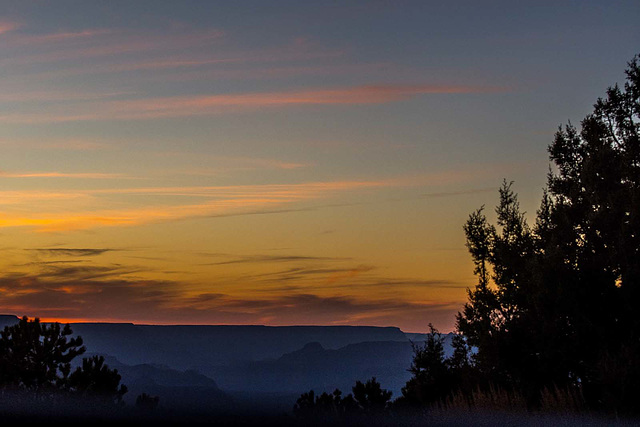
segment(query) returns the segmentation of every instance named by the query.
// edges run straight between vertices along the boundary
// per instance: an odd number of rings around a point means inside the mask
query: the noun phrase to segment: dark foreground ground
[[[48,395],[14,394],[0,391],[0,426],[85,426],[89,427],[112,426],[160,427],[165,426],[329,426],[367,426],[439,426],[443,427],[464,426],[640,426],[640,418],[630,419],[597,416],[592,414],[516,412],[470,409],[466,407],[459,409],[433,409],[427,412],[394,412],[375,415],[353,415],[349,418],[321,415],[299,419],[292,414],[292,405],[285,408],[272,403],[281,401],[283,396],[272,396],[272,400],[247,395],[240,399],[236,396],[236,401],[241,400],[241,405],[230,405],[228,400],[221,401],[217,407],[201,406],[183,407],[179,409],[161,406],[144,410],[131,405],[104,404],[99,401],[83,398],[71,398],[65,395]],[[567,408],[558,408],[561,412]]]
[[[407,416],[359,416],[344,421],[333,418],[299,419],[290,414],[271,415],[249,414],[208,414],[180,413],[158,409],[150,413],[143,413],[132,408],[96,411],[77,408],[73,410],[40,411],[0,412],[0,425],[13,426],[37,425],[42,426],[87,426],[91,427],[108,426],[249,426],[333,426],[373,426],[438,426],[442,427],[463,426],[619,426],[640,426],[640,420],[607,418],[594,416],[578,416],[520,413],[490,412],[457,412],[436,413]]]

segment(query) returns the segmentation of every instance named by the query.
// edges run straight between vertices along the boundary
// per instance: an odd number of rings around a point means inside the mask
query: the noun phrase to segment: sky
[[[408,332],[426,331],[429,323],[448,333],[475,282],[462,228],[469,214],[484,204],[491,219],[502,179],[511,180],[530,221],[536,213],[549,168],[547,148],[560,124],[579,123],[609,86],[624,82],[624,67],[640,49],[640,3],[636,1],[312,1],[106,1],[0,1],[0,312],[52,320],[184,324],[345,325],[397,326]]]

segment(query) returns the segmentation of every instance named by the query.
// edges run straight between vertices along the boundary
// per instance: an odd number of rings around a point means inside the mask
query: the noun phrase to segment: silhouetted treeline
[[[384,415],[390,404],[392,392],[381,388],[380,384],[374,377],[364,383],[357,381],[352,388],[352,393],[344,397],[338,388],[331,394],[324,392],[320,395],[315,395],[313,390],[301,395],[294,406],[293,413],[300,418],[318,421],[340,421],[363,417],[375,417]]]

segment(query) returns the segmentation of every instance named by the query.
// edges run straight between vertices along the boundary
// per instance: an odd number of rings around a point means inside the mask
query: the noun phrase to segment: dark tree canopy
[[[82,366],[77,368],[69,377],[69,385],[72,391],[82,396],[105,401],[120,403],[123,395],[127,392],[127,387],[119,384],[121,377],[118,373],[117,369],[111,370],[104,362],[104,356],[95,356],[83,359]]]
[[[637,55],[628,65],[624,88],[616,86],[608,89],[606,98],[597,100],[593,112],[582,121],[580,130],[570,124],[558,130],[549,151],[553,167],[549,174],[547,187],[533,226],[529,226],[509,183],[504,183],[500,191],[496,226],[489,223],[482,208],[471,215],[464,228],[478,281],[458,319],[458,328],[478,350],[474,358],[477,369],[494,383],[522,391],[534,405],[542,389],[559,386],[580,388],[591,407],[633,411],[640,396],[640,318],[636,312],[640,290],[640,59]]]
[[[106,402],[120,402],[127,389],[125,385],[119,385],[121,377],[116,370],[109,369],[101,355],[83,359],[82,366],[71,372],[71,363],[74,358],[84,353],[85,348],[81,337],[72,337],[73,333],[69,325],[62,326],[58,323],[42,324],[39,319],[29,320],[25,315],[16,325],[6,327],[0,334],[0,388],[10,389],[29,393],[33,392],[39,396],[50,395],[54,393],[80,397],[88,397]]]
[[[38,318],[30,321],[25,315],[16,325],[6,327],[0,334],[0,385],[37,391],[54,389],[64,387],[68,378],[71,368],[71,362],[75,357],[85,352],[81,337],[71,338],[72,332],[69,325],[62,326],[58,323],[42,324]]]
[[[402,396],[395,402],[398,407],[420,407],[438,405],[446,405],[452,393],[461,392],[467,397],[477,386],[476,378],[471,358],[471,348],[463,334],[453,334],[451,343],[454,353],[446,359],[444,349],[445,339],[432,324],[429,324],[430,332],[422,345],[412,343],[414,354],[413,360],[409,370],[412,374],[411,378],[402,389]]]
[[[449,393],[450,384],[449,372],[445,363],[444,346],[444,339],[440,333],[434,328],[432,324],[429,324],[430,331],[424,344],[420,345],[413,343],[414,357],[409,372],[412,372],[412,377],[402,389],[403,401],[410,404],[415,405],[431,404],[443,398]]]
[[[371,414],[380,414],[384,412],[392,396],[392,392],[381,388],[381,384],[374,377],[363,383],[358,380],[352,389],[353,397],[364,413]]]

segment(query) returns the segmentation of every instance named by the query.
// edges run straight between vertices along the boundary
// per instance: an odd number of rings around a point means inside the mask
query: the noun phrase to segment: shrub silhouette
[[[338,388],[331,394],[324,392],[319,396],[312,390],[301,395],[294,406],[293,411],[296,416],[300,418],[328,421],[335,421],[356,416],[367,415],[380,415],[388,409],[392,393],[382,388],[374,377],[364,383],[358,380],[352,388],[352,393],[342,398],[342,393]]]
[[[140,394],[142,395],[137,396],[135,404],[138,409],[145,411],[152,411],[158,407],[160,398],[157,396],[153,397],[145,393]]]

